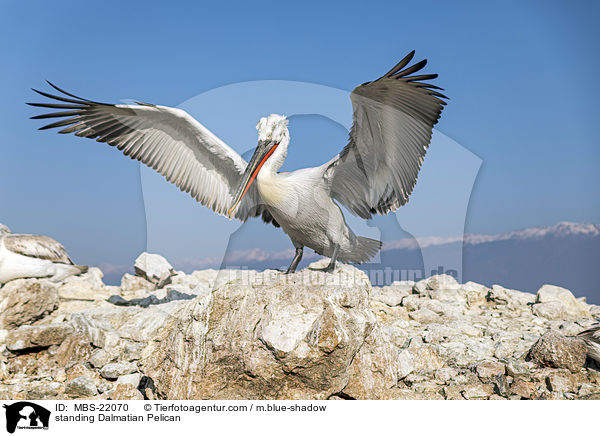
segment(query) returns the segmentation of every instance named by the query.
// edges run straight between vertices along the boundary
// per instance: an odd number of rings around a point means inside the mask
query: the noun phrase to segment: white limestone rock
[[[155,284],[158,289],[169,283],[172,276],[175,275],[175,271],[169,262],[163,257],[157,254],[152,254],[144,252],[136,259],[134,267],[136,275],[144,278],[150,282]]]
[[[538,290],[532,310],[538,316],[553,320],[577,320],[583,318],[591,318],[591,314],[589,309],[585,303],[576,299],[570,291],[561,287],[546,284]]]

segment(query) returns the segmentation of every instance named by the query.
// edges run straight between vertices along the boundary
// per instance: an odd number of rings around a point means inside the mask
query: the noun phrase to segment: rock
[[[175,273],[174,269],[166,259],[157,254],[152,254],[144,252],[136,259],[134,268],[136,275],[141,277],[152,283],[156,284],[156,288],[160,288],[169,283],[171,278]]]
[[[422,308],[409,313],[409,317],[414,320],[422,324],[438,322],[440,319],[439,315],[429,309],[425,308]]]
[[[532,308],[533,313],[537,316],[552,320],[562,320],[570,318],[566,310],[565,306],[561,303],[557,301],[549,301],[551,302],[540,303],[534,304]]]
[[[575,372],[582,368],[586,360],[587,348],[585,344],[581,339],[569,338],[557,332],[551,331],[542,336],[533,346],[529,352],[529,357],[541,366],[545,366],[557,368],[564,368]]]
[[[587,383],[583,383],[580,387],[578,392],[578,396],[586,396],[594,394],[599,394],[600,392],[600,386]]]
[[[531,368],[529,368],[526,362],[521,362],[517,360],[509,360],[506,366],[506,370],[508,375],[514,378],[521,376],[525,376],[525,377],[529,376],[531,372]]]
[[[493,386],[495,394],[505,397],[507,397],[509,392],[508,390],[509,386],[509,380],[503,373],[497,375],[489,380]]]
[[[444,384],[448,383],[449,381],[458,375],[458,371],[456,369],[448,367],[443,367],[435,371],[435,380]]]
[[[403,379],[415,370],[414,357],[410,351],[406,350],[402,350],[398,355],[397,359],[398,377],[399,379]]]
[[[0,328],[9,329],[15,328],[26,324],[30,324],[48,315],[58,308],[58,294],[56,288],[50,281],[42,279],[18,279],[6,283],[0,290]]]
[[[577,392],[581,384],[577,378],[567,370],[558,370],[549,374],[546,380],[547,385],[548,389],[552,392],[566,393],[573,392]]]
[[[118,362],[116,363],[109,363],[105,365],[101,368],[100,372],[103,377],[107,379],[116,379],[120,376],[124,375],[131,374],[137,371],[137,365],[133,363],[129,362]]]
[[[510,387],[509,391],[511,395],[515,395],[520,398],[524,398],[528,399],[533,398],[536,392],[535,385],[531,382],[522,378],[516,377]]]
[[[483,379],[489,379],[495,377],[499,375],[504,375],[505,371],[505,365],[499,362],[493,361],[485,361],[477,365],[476,370],[478,376]]]
[[[442,288],[430,292],[431,298],[444,303],[452,303],[462,306],[466,305],[467,299],[465,294],[460,288],[456,288],[450,289]]]
[[[430,277],[427,281],[427,289],[432,290],[448,289],[449,290],[456,290],[460,289],[460,285],[457,282],[455,278],[449,275],[445,274],[435,275]]]
[[[371,297],[373,300],[381,302],[391,307],[400,305],[404,297],[410,294],[413,286],[399,286],[386,286],[381,288],[375,287],[372,291]]]
[[[208,282],[201,280],[198,276],[193,273],[188,275],[181,271],[176,271],[175,275],[171,277],[171,283],[169,287],[173,287],[183,292],[193,292],[196,288],[201,287],[213,287]]]
[[[136,342],[144,345],[155,337],[157,333],[174,314],[178,310],[184,305],[186,301],[177,301],[157,306],[151,306],[145,309],[137,307],[119,307],[115,306],[91,308],[72,314],[69,321],[78,331],[89,336],[96,347],[104,349],[112,355],[121,354],[119,346],[123,341]]]
[[[325,399],[343,390],[350,378],[352,361],[373,330],[376,321],[368,299],[371,287],[365,274],[348,265],[340,265],[332,274],[303,270],[289,276],[271,270],[254,274],[249,287],[246,280],[233,280],[209,294],[187,303],[165,326],[158,338],[145,349],[142,361],[143,373],[153,379],[158,393],[172,399],[308,399]]]
[[[395,366],[395,350],[384,337],[382,331],[377,326],[366,339],[364,344],[354,358],[349,369],[349,377],[348,382],[343,391],[344,394],[356,399],[395,399],[395,394],[394,389],[397,383],[398,375]]]
[[[156,284],[151,282],[147,280],[143,277],[131,275],[126,273],[122,276],[120,288],[122,292],[122,295],[129,295],[138,291],[143,291],[143,293],[154,291],[156,288]]]
[[[414,311],[420,309],[421,305],[427,300],[416,295],[408,295],[402,299],[402,303],[401,303],[406,309],[410,311]]]
[[[394,399],[399,400],[440,400],[444,399],[440,393],[436,392],[418,392],[408,389],[397,389],[395,393]]]
[[[486,298],[490,290],[486,286],[475,283],[475,282],[470,281],[460,286],[466,296],[468,307],[476,307],[486,303]]]
[[[141,358],[144,347],[145,349],[145,344],[126,340],[122,340],[120,346],[119,359],[125,361],[131,361],[138,360]]]
[[[61,383],[57,382],[35,382],[26,388],[26,400],[42,400],[46,399],[55,398],[64,392],[64,389]]]
[[[112,400],[120,401],[127,400],[144,400],[143,396],[139,390],[135,387],[129,384],[118,384],[114,389],[108,392],[109,398]]]
[[[89,378],[84,376],[80,376],[69,382],[66,385],[65,394],[75,397],[90,397],[95,396],[98,392],[97,388],[93,380]]]
[[[429,345],[413,345],[412,343],[408,350],[412,353],[413,359],[413,363],[416,371],[424,371],[429,372],[437,370],[443,367],[445,363],[439,355],[434,347]]]
[[[88,301],[105,300],[110,294],[110,289],[105,286],[102,280],[103,274],[99,268],[94,267],[90,267],[87,272],[81,275],[68,277],[58,288],[58,294],[61,299],[68,300],[83,300]]]
[[[577,336],[582,330],[582,326],[580,325],[576,322],[571,321],[567,321],[560,324],[558,329],[563,335],[568,336]]]
[[[450,386],[445,386],[443,389],[443,395],[446,400],[465,400],[465,397],[463,397],[462,392],[465,386],[461,385],[452,385]]]
[[[66,380],[71,381],[79,377],[84,376],[91,379],[99,379],[94,371],[87,367],[81,363],[77,363],[66,370]]]
[[[111,361],[113,357],[109,353],[103,349],[96,349],[91,355],[88,361],[93,367],[97,368],[101,368],[107,364]]]
[[[156,295],[150,293],[155,291],[158,285],[147,280],[143,277],[135,276],[127,273],[123,275],[119,289],[119,295],[112,295],[109,300],[112,304],[127,305],[127,301],[136,300],[142,301],[146,299],[154,300],[158,301],[159,299]],[[138,304],[142,307],[146,307],[152,304],[160,304],[149,301],[147,305]],[[135,304],[128,304],[130,305],[136,305]],[[119,300],[120,302],[114,301]]]
[[[512,308],[523,308],[535,301],[535,295],[525,292],[505,288],[499,285],[493,285],[487,296],[487,299],[492,302],[499,305],[506,305]]]
[[[494,357],[502,360],[506,360],[511,358],[514,356],[521,341],[519,337],[512,337],[499,340],[496,345],[494,349]]]
[[[88,360],[92,353],[92,349],[88,336],[78,334],[68,336],[62,343],[55,354],[55,358],[59,366],[67,368],[79,362],[84,362]]]
[[[116,295],[111,296],[107,301],[118,306],[137,306],[145,308],[154,305],[161,305],[172,301],[183,300],[190,300],[196,297],[192,294],[185,294],[173,289],[168,289],[164,298],[160,298],[156,295],[148,295],[142,298],[133,298],[129,300],[126,300],[120,296]],[[145,294],[147,291],[136,291],[136,295],[140,295],[139,293]]]
[[[413,286],[413,292],[414,294],[427,295],[428,289],[428,279],[424,279],[415,283]]]
[[[494,389],[492,385],[486,384],[473,384],[465,386],[462,392],[463,396],[468,400],[474,399],[477,400],[487,399],[494,394]]]
[[[10,331],[7,335],[6,340],[6,348],[12,351],[18,351],[38,347],[47,347],[53,345],[58,345],[62,343],[69,334],[73,333],[73,328],[67,323],[55,324],[33,326],[22,326],[15,330]]]
[[[142,377],[140,373],[134,373],[132,374],[122,375],[118,377],[117,382],[116,380],[116,385],[123,384],[133,385],[136,389],[140,383]]]
[[[443,325],[439,324],[429,324],[425,330],[422,334],[422,338],[425,343],[435,344],[439,343],[452,336],[451,331],[449,334],[448,330]]]
[[[407,308],[400,306],[395,306],[391,307],[383,303],[376,301],[371,301],[371,307],[376,316],[378,323],[386,328],[391,336],[405,337],[401,329],[391,326],[398,321],[408,321],[409,319]],[[389,339],[393,341],[393,338]]]
[[[577,320],[583,318],[591,318],[591,314],[585,303],[577,300],[569,290],[557,286],[549,285],[544,285],[538,291],[535,299],[536,303],[533,308],[535,314],[549,319],[572,320]]]

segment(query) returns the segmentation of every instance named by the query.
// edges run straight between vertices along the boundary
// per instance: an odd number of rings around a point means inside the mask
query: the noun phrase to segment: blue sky
[[[146,245],[146,221],[138,165],[107,146],[89,140],[36,130],[40,123],[27,118],[40,112],[23,103],[37,99],[29,88],[45,88],[45,78],[83,97],[111,103],[130,98],[174,107],[218,87],[254,80],[282,80],[314,83],[349,91],[358,84],[376,78],[412,49],[429,60],[428,71],[439,73],[438,82],[451,98],[437,130],[480,158],[482,163],[470,200],[465,230],[470,233],[499,233],[522,227],[553,224],[563,220],[600,223],[600,150],[594,126],[597,122],[599,13],[598,2],[400,2],[297,2],[194,3],[102,2],[36,4],[9,1],[0,3],[1,90],[0,121],[0,220],[19,232],[48,234],[62,241],[78,261],[91,264],[106,263],[129,264]],[[339,125],[298,117],[290,123],[292,138],[298,138],[296,151],[290,151],[289,169],[320,163],[343,147],[346,134]],[[255,120],[214,127],[216,133],[228,138],[247,138],[247,143],[229,143],[241,153],[252,147],[256,141]],[[286,244],[279,230],[260,233]],[[432,225],[441,218],[433,213],[421,218]],[[226,105],[214,108],[214,113],[228,113]],[[459,163],[451,162],[457,174],[463,171]],[[168,198],[177,194],[165,187]]]

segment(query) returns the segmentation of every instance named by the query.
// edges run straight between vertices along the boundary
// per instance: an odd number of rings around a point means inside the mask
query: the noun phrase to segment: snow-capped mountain
[[[465,244],[475,245],[477,244],[511,240],[529,240],[540,239],[546,237],[588,237],[592,238],[600,235],[600,225],[592,224],[565,222],[560,222],[553,226],[539,227],[532,227],[521,229],[498,235],[474,234],[468,234],[464,236],[448,237],[425,237],[413,239],[404,239],[396,241],[386,242],[382,250],[390,250],[402,248],[411,249],[419,247],[422,249],[430,246],[456,243],[461,241]]]

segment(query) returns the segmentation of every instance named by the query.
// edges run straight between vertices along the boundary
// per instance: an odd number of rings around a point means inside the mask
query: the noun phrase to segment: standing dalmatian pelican
[[[361,218],[368,219],[374,214],[386,214],[397,209],[408,201],[430,142],[433,128],[439,118],[447,97],[437,91],[442,89],[426,81],[436,78],[436,74],[411,75],[426,66],[426,59],[408,67],[414,55],[414,50],[378,80],[359,85],[351,94],[353,109],[353,122],[348,143],[341,153],[321,166],[282,173],[278,172],[286,158],[290,137],[285,116],[272,114],[258,121],[258,145],[249,163],[205,127],[181,109],[143,103],[133,105],[100,103],[75,96],[49,83],[54,88],[64,95],[59,96],[35,90],[39,94],[62,103],[28,103],[34,106],[62,110],[32,117],[36,119],[62,118],[40,129],[63,128],[58,133],[72,133],[114,146],[131,158],[138,160],[157,171],[180,189],[217,213],[245,221],[250,217],[261,216],[264,221],[281,227],[291,240],[297,251],[287,272],[293,273],[301,260],[304,246],[332,259],[324,271],[333,271],[336,261],[362,263],[373,257],[381,247],[380,241],[358,236],[348,227],[339,204]]]

